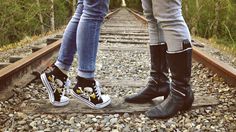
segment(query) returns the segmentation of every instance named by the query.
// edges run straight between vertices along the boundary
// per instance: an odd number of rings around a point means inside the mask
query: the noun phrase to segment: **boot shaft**
[[[183,44],[184,49],[182,51],[172,52],[167,52],[167,57],[168,63],[171,73],[171,81],[172,79],[171,85],[171,89],[174,93],[179,92],[184,94],[184,95],[189,93],[190,88],[191,90],[190,83],[191,74],[192,60],[192,50],[191,45],[189,41],[184,41]]]
[[[151,65],[150,76],[155,80],[159,82],[168,82],[169,78],[168,77],[168,68],[166,59],[166,55],[167,47],[166,43],[162,44],[154,45],[150,45],[150,49]]]

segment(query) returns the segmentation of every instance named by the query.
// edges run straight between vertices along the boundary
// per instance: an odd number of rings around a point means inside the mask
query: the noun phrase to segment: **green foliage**
[[[220,41],[218,41],[219,43],[224,42],[224,44],[229,44],[233,47],[236,47],[236,13],[236,1],[234,0],[182,0],[183,2],[182,8],[183,10],[183,14],[192,34],[198,36],[209,39],[209,38],[213,38]],[[142,9],[141,4],[141,0],[126,0],[127,6],[130,8],[141,11]]]
[[[39,20],[39,14],[41,14],[43,18],[43,24],[47,32],[50,28],[50,12],[51,12],[50,8],[51,4],[50,0],[40,0],[40,8],[37,4],[36,0],[2,0],[0,4],[0,17],[1,15],[0,24],[0,46],[4,44],[15,42],[19,40],[20,40],[26,36],[36,35],[41,33],[41,24]],[[69,7],[65,0],[54,0],[55,23],[55,24],[57,28],[65,24],[68,20],[69,15],[69,11],[68,9]]]
[[[112,9],[117,8],[121,6],[122,0],[110,0],[110,3],[109,8]]]
[[[72,5],[71,5],[67,2],[65,1],[67,0],[54,0],[55,4],[54,3],[55,13],[55,26],[57,27],[61,27],[63,25],[67,24],[68,20],[70,19],[72,14],[71,15],[72,11]]]
[[[41,25],[43,25],[45,29],[45,31],[49,31],[50,29],[50,25],[51,1],[49,0],[39,0],[40,4],[40,7],[37,3],[36,0],[1,0],[0,7],[0,46],[10,43],[12,43],[20,40],[26,36],[30,36],[40,34],[42,33]],[[72,14],[72,9],[73,7],[72,0],[54,0],[54,7],[55,23],[55,27],[58,28],[62,26],[63,25],[67,24]],[[110,0],[110,8],[116,8],[121,6],[121,4],[122,0]],[[43,19],[43,23],[40,22],[39,15],[41,14]]]
[[[141,0],[125,0],[128,8],[130,8],[134,9],[138,11],[142,11],[142,7]]]
[[[183,0],[183,9],[185,18],[189,26],[192,33],[198,36],[206,38],[211,38],[220,39],[226,41],[230,43],[235,43],[236,39],[236,14],[235,16],[236,9],[236,5],[235,1],[231,0]]]
[[[183,0],[183,13],[192,34],[198,36],[205,38],[213,38],[222,42],[231,44],[236,48],[236,14],[235,16],[236,8],[236,0]],[[43,24],[46,31],[50,30],[50,20],[51,4],[50,0],[40,0],[40,6],[38,6],[36,0],[1,0],[0,5],[0,46],[4,44],[15,42],[22,39],[26,36],[36,35],[42,33],[41,26]],[[61,26],[67,24],[68,21],[72,14],[72,0],[54,0],[55,24],[56,28]],[[126,0],[126,5],[130,8],[140,11],[142,11],[141,0]],[[116,8],[121,6],[122,0],[110,0],[110,9]],[[40,23],[39,14],[41,14],[43,18],[43,23]]]

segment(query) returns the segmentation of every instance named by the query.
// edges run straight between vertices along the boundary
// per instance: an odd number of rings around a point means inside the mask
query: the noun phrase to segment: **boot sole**
[[[48,81],[45,73],[44,73],[40,75],[41,80],[45,87],[46,87],[50,102],[53,106],[55,106],[59,107],[67,105],[69,102],[69,100],[65,102],[62,102],[54,101],[54,94],[52,90],[52,88]]]
[[[191,104],[190,107],[180,110],[178,110],[177,113],[173,114],[163,117],[151,117],[147,115],[147,112],[145,112],[145,114],[148,118],[152,120],[155,119],[168,119],[173,117],[178,114],[178,111],[181,112],[185,112],[190,110],[191,108]]]
[[[194,95],[192,95],[193,98],[189,101],[185,103],[187,104],[183,106],[182,109],[179,110],[178,109],[177,113],[173,114],[163,117],[150,117],[147,115],[147,111],[145,114],[147,116],[151,119],[167,119],[172,117],[178,114],[178,112],[178,111],[181,112],[185,112],[191,110],[192,104],[194,100]]]
[[[127,100],[125,97],[125,102],[129,103],[138,104],[143,104],[153,102],[151,98],[151,100],[140,101],[134,100],[130,101],[132,100]]]

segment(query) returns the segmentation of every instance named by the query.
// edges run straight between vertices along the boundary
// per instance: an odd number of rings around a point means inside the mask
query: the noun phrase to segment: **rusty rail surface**
[[[223,78],[226,82],[234,86],[236,86],[236,69],[235,69],[231,66],[223,62],[218,59],[212,57],[206,53],[205,53],[194,47],[193,48],[193,59],[201,63]],[[141,15],[140,15],[134,11],[130,9],[128,9],[131,13],[135,15],[136,17],[137,18],[142,21],[146,24],[147,24],[147,19]]]
[[[31,82],[38,77],[33,73],[39,73],[46,69],[49,66],[55,61],[53,61],[57,56],[57,54],[61,44],[61,39],[59,39],[59,40],[45,47],[40,50],[35,52],[28,56],[4,68],[0,70],[0,101],[3,101],[13,96],[14,92],[12,90],[16,87],[23,87],[30,83]],[[117,9],[112,12],[108,13],[105,19],[105,21],[110,18],[113,14],[117,13],[120,9]]]

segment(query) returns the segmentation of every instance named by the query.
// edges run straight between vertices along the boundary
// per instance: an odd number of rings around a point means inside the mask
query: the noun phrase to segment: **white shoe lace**
[[[69,95],[70,93],[71,80],[67,79],[65,83],[62,95],[64,96],[65,95]]]
[[[100,83],[98,81],[94,81],[96,82],[95,87],[95,93],[99,100],[101,97],[101,92]]]

